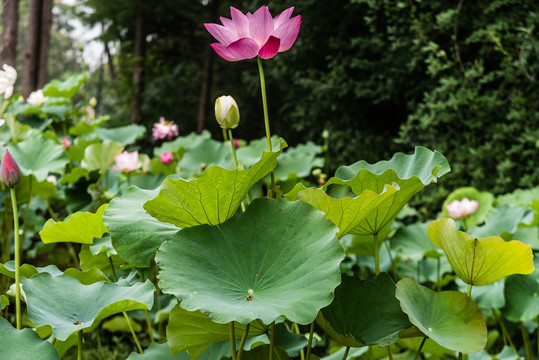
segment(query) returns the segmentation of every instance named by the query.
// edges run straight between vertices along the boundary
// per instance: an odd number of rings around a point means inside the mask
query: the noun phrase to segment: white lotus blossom
[[[8,99],[13,94],[14,88],[15,83],[17,78],[17,74],[16,69],[6,64],[2,66],[3,70],[0,70],[0,94],[4,94],[4,99]]]

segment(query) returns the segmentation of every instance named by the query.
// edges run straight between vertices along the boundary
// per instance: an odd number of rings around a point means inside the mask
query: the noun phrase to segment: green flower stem
[[[299,328],[298,324],[294,322],[293,324],[292,322],[292,329],[294,332],[295,333],[299,334],[301,333]],[[302,348],[300,351],[300,356],[301,360],[305,360],[305,356],[304,351]]]
[[[270,152],[272,151],[271,136],[269,122],[268,110],[267,105],[267,101],[265,85],[265,78],[262,63],[262,59],[259,57],[257,57],[260,79],[262,97],[264,116],[266,135],[268,143],[268,148]],[[275,182],[274,172],[272,169],[271,174],[271,191],[275,194],[274,190]]]
[[[78,347],[77,356],[77,360],[81,360],[83,359],[82,355],[83,345],[83,332],[81,329],[78,333]]]
[[[523,340],[525,347],[526,355],[526,359],[533,359],[533,353],[529,337],[528,332],[523,322],[519,322],[521,323],[519,324]]]
[[[231,348],[232,360],[236,360],[237,357],[235,343],[235,330],[234,323],[232,320],[230,323],[230,342]]]
[[[10,187],[10,192],[12,203],[13,214],[14,228],[14,242],[15,264],[15,275],[16,297],[16,326],[19,331],[21,328],[21,314],[20,291],[20,274],[19,270],[20,264],[20,256],[19,233],[19,223],[18,216],[16,195],[14,187]]]
[[[415,355],[414,360],[417,360],[419,357],[421,353],[421,351],[427,339],[427,337],[423,337],[423,339]]]
[[[250,325],[250,324],[251,323],[247,324],[243,335],[240,343],[238,352],[237,356],[237,360],[241,360],[241,359],[243,352],[243,348],[245,343],[248,336],[249,329]]]
[[[375,273],[377,276],[380,272],[379,257],[379,244],[378,233],[374,233],[376,234],[373,234],[374,240],[374,247],[375,267]]]
[[[27,221],[29,213],[29,210],[31,206],[31,203],[33,195],[33,186],[32,175],[31,177],[30,175],[29,180],[28,200],[27,204],[24,217],[23,220],[23,226],[21,239],[20,244],[21,248],[21,252],[22,254],[22,249],[26,235],[27,231],[27,225],[28,221]]]
[[[272,360],[273,358],[274,343],[275,327],[275,322],[272,322],[270,326],[270,343],[269,356],[269,360]]]
[[[348,356],[350,348],[351,347],[347,346],[344,354],[342,360],[346,360]]]
[[[97,328],[96,332],[96,336],[98,348],[100,355],[102,359],[102,360],[106,360],[106,356],[105,355],[102,347],[99,332]]]
[[[141,355],[143,352],[141,346],[134,330],[131,324],[130,319],[126,312],[124,311],[122,312],[127,322],[129,329],[136,344],[138,350]],[[109,261],[111,265],[112,273],[114,282],[117,282],[117,277],[115,271],[114,265],[111,257],[109,255]]]
[[[391,348],[391,345],[388,345],[387,348],[389,360],[393,360],[393,356]]]
[[[149,313],[149,311],[147,308],[145,311],[146,318],[146,322],[149,336],[150,340],[150,343],[154,342],[153,334],[153,330],[151,324]]]
[[[504,344],[506,347],[508,342],[510,344],[509,345],[517,355],[519,353],[518,352],[513,342],[512,341],[511,337],[507,331],[503,321],[503,316],[501,319],[498,315],[496,310],[493,310],[494,318],[495,316],[496,320],[500,325],[501,330],[503,335]]]
[[[308,343],[306,358],[307,360],[310,359],[311,350],[312,342],[314,331],[314,320],[311,324],[310,329]]]
[[[437,291],[441,291],[441,281],[440,277],[441,267],[441,261],[439,256],[437,259]]]
[[[471,299],[472,284],[468,284],[467,296]]]
[[[225,128],[222,128],[223,137],[223,141],[226,142],[228,141],[228,137],[227,132]]]
[[[234,161],[234,165],[236,170],[238,170],[238,163],[236,153],[236,151],[233,140],[232,131],[231,129],[228,129],[228,135],[229,141],[231,145]],[[243,199],[241,202],[241,207],[243,212],[245,212],[246,209],[245,206]]]
[[[539,331],[538,332],[537,345],[538,357],[539,355]],[[538,328],[539,326],[539,315],[536,319],[536,320],[538,324]]]

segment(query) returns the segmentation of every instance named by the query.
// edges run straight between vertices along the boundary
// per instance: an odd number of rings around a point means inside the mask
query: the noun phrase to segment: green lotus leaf
[[[144,354],[141,354],[134,352],[131,353],[126,360],[189,360],[191,359],[187,353],[188,352],[183,352],[176,354],[172,355],[168,344],[164,343],[160,344],[154,341],[144,352]]]
[[[524,223],[532,223],[534,215],[532,210],[526,206],[514,206],[502,205],[495,209],[497,210],[488,219],[484,225],[469,229],[468,232],[473,236],[478,238],[481,237],[485,237],[494,235],[499,236],[507,240],[511,238],[511,235],[517,231],[519,224]]]
[[[121,144],[117,142],[112,142],[107,140],[102,143],[92,144],[85,148],[84,154],[84,158],[82,161],[82,167],[90,171],[95,170],[99,170],[102,174],[106,172],[113,163],[116,155],[122,152],[123,148]]]
[[[186,149],[198,146],[202,142],[206,140],[211,138],[211,133],[205,129],[202,133],[198,134],[193,132],[186,136],[181,136],[177,137],[174,141],[169,141],[165,142],[159,147],[154,147],[153,152],[154,156],[157,157],[161,156],[164,152],[169,152],[177,154],[181,157],[185,153]]]
[[[513,275],[507,278],[504,292],[506,301],[506,305],[503,312],[505,317],[509,320],[515,322],[523,322],[535,319],[539,314],[539,273],[536,272],[532,275]]]
[[[223,222],[233,216],[249,190],[255,183],[273,170],[277,163],[276,158],[287,144],[281,138],[280,149],[272,152],[264,152],[261,159],[255,165],[245,170],[229,170],[214,166],[208,167],[199,178],[188,181],[181,179],[174,180],[168,179],[164,181],[156,198],[145,203],[144,208],[151,215],[161,221],[170,223],[182,228],[205,224],[215,225]]]
[[[261,138],[253,140],[249,142],[249,144],[242,146],[236,151],[239,164],[241,164],[246,168],[251,166],[257,162],[263,152],[268,150],[268,142],[266,137]],[[279,143],[279,137],[275,135],[271,135],[271,142],[273,147]]]
[[[101,141],[97,138],[90,139],[78,137],[74,139],[71,145],[67,151],[69,155],[70,160],[74,162],[79,162],[83,160],[84,156],[84,152],[87,147],[93,144],[99,143]]]
[[[110,281],[103,272],[96,268],[91,269],[86,271],[81,271],[77,269],[73,268],[69,268],[64,271],[64,275],[73,277],[74,278],[84,285],[88,285],[99,282],[104,281]]]
[[[359,359],[361,356],[369,351],[369,347],[363,347],[359,348],[350,348],[349,350],[347,359]],[[346,347],[342,347],[342,348],[331,354],[327,356],[320,358],[322,360],[342,360],[346,351]]]
[[[134,320],[129,317],[129,324],[124,316],[115,316],[110,319],[102,323],[101,328],[102,329],[112,333],[119,332],[130,333],[131,330],[130,325],[136,333],[142,331],[142,326]]]
[[[527,205],[531,206],[535,200],[539,200],[539,186],[529,189],[517,189],[510,193],[504,194],[496,197],[496,205],[504,205],[520,206]]]
[[[519,226],[511,238],[518,239],[524,243],[528,245],[535,251],[539,251],[539,227],[529,227]]]
[[[89,245],[83,244],[80,251],[79,256],[80,262],[80,266],[83,271],[88,271],[94,268],[99,269],[102,273],[106,274],[110,274],[112,271],[111,260],[114,265],[114,269],[119,269],[125,265],[125,261],[117,255],[109,254],[106,248],[101,248],[99,253],[93,254],[91,249]]]
[[[427,230],[428,224],[419,222],[400,227],[391,239],[391,246],[399,255],[404,262],[411,262],[409,261],[417,262],[422,260],[430,250],[435,250],[439,251],[437,247],[431,242],[427,235]]]
[[[108,128],[96,127],[94,132],[97,136],[103,140],[107,140],[119,143],[125,146],[133,143],[144,135],[146,131],[145,126],[132,124],[130,125],[113,128]]]
[[[29,200],[29,196],[33,197],[37,195],[42,199],[47,200],[51,197],[56,196],[56,188],[54,184],[46,179],[40,182],[39,183],[33,174],[28,176],[22,176],[19,182],[15,188],[16,192],[16,196],[18,204],[26,204]]]
[[[230,340],[230,324],[218,324],[214,322],[206,315],[198,311],[188,311],[177,305],[172,309],[167,327],[167,340],[170,347],[170,351],[175,354],[187,350],[192,360],[195,359],[207,349],[211,345],[218,342]],[[249,337],[254,337],[266,333],[268,328],[260,320],[256,320],[251,323],[249,330]],[[241,339],[246,326],[235,322],[235,339]]]
[[[29,359],[52,360],[59,360],[60,358],[58,353],[53,346],[49,342],[42,340],[36,332],[30,329],[17,330],[6,320],[0,316],[0,347],[2,350],[2,357],[6,359]]]
[[[155,288],[149,280],[144,283],[137,283],[132,286],[124,286],[118,283],[100,282],[89,285],[83,285],[77,279],[65,275],[54,277],[47,273],[36,275],[29,279],[21,279],[26,296],[29,319],[37,326],[50,325],[53,329],[53,335],[60,340],[65,340],[71,334],[87,328],[94,329],[105,317],[126,311],[140,309],[147,310],[152,308]]]
[[[500,309],[505,306],[504,289],[504,284],[503,280],[499,280],[495,282],[484,286],[474,287],[471,296],[473,301],[482,309]],[[456,282],[460,291],[464,293],[467,292],[468,285],[459,279],[457,279]]]
[[[173,294],[180,300],[183,308],[191,311],[199,310],[207,314],[214,322],[223,323],[234,321],[246,324],[258,318],[268,325],[281,315],[298,324],[307,324],[312,322],[321,308],[332,302],[334,288],[340,283],[339,265],[345,255],[336,235],[338,229],[320,212],[304,202],[289,202],[283,199],[255,199],[245,213],[239,214],[218,226],[205,225],[184,229],[162,245],[157,254],[156,261],[162,270],[159,275],[159,285],[163,292]]]
[[[278,164],[275,170],[275,179],[279,181],[285,181],[289,179],[294,179],[308,177],[311,173],[312,167],[323,167],[324,163],[322,158],[317,157],[322,151],[321,146],[317,145],[310,141],[305,144],[298,144],[297,146],[289,148],[280,155],[279,154]]]
[[[44,181],[50,172],[55,173],[63,173],[65,166],[68,162],[68,156],[64,151],[64,147],[38,133],[30,138],[18,143],[12,143],[8,145],[8,149],[20,168],[22,174],[27,175],[33,174],[39,183]]]
[[[408,201],[418,192],[425,187],[450,171],[450,167],[445,158],[441,153],[417,146],[413,155],[406,155],[402,153],[395,154],[391,160],[378,162],[374,164],[370,164],[364,161],[360,161],[352,165],[339,167],[334,177],[328,180],[323,189],[335,184],[349,186],[355,194],[361,194],[365,189],[380,194],[388,184],[399,189],[391,203],[370,214],[357,228],[362,230],[357,234],[366,235],[378,233],[384,226],[391,222]]]
[[[103,237],[94,239],[94,240],[93,244],[88,247],[93,255],[97,255],[102,252],[105,251],[107,255],[107,256],[116,255],[117,255],[117,253],[112,244],[111,238],[110,234],[105,234]],[[110,204],[109,202],[109,206],[110,208]]]
[[[185,149],[185,151],[179,163],[179,174],[186,179],[191,179],[196,177],[201,174],[204,169],[209,166],[218,166],[225,167],[232,170],[234,166],[230,144],[226,144],[221,141],[217,141],[210,138],[201,141],[196,145]]]
[[[232,357],[231,350],[230,341],[224,341],[213,344],[201,354],[198,356],[197,360],[203,360],[228,359]],[[257,347],[270,343],[269,338],[265,335],[261,335],[247,339],[243,347],[244,351],[244,355],[248,351]],[[236,340],[236,349],[239,349],[240,340]],[[267,353],[265,358],[264,356],[263,359],[267,359]],[[285,358],[280,359],[284,360]]]
[[[455,222],[451,219],[444,218],[432,222],[428,228],[428,236],[434,244],[443,250],[455,273],[467,284],[478,286],[490,284],[506,276],[514,274],[530,274],[534,269],[532,248],[515,239],[507,243],[501,237],[495,236],[477,239],[466,233],[457,230]]]
[[[474,200],[478,202],[477,210],[473,213],[465,217],[465,220],[467,228],[483,223],[488,217],[493,208],[493,204],[494,198],[492,194],[488,192],[481,192],[472,187],[462,187],[451,192],[445,200],[442,206],[442,217],[450,217],[446,207],[448,205],[455,200],[459,201],[466,197],[469,200]]]
[[[371,213],[382,211],[391,206],[397,195],[398,190],[391,186],[384,188],[380,194],[367,190],[360,193],[360,195],[353,198],[349,197],[338,199],[332,198],[322,189],[311,188],[306,188],[300,183],[289,193],[285,195],[288,200],[294,199],[301,200],[312,205],[317,209],[322,211],[339,229],[338,237],[340,238],[348,233],[357,234],[364,234],[365,229],[361,228],[364,221]]]
[[[63,81],[57,80],[53,80],[47,84],[43,88],[43,92],[44,96],[51,97],[61,97],[70,98],[74,97],[78,90],[87,79],[87,75],[79,74],[77,75],[73,75],[69,77]]]
[[[5,308],[10,304],[9,299],[8,297],[4,295],[0,295],[0,310],[4,310],[4,308]]]
[[[59,183],[62,184],[75,184],[79,179],[84,178],[89,181],[89,176],[90,172],[86,169],[85,169],[78,167],[73,167],[70,173],[65,173],[60,179]]]
[[[485,347],[487,339],[487,328],[480,309],[473,301],[464,294],[456,291],[446,291],[437,293],[419,284],[412,278],[406,278],[399,281],[396,286],[396,297],[400,302],[402,310],[408,315],[410,322],[416,326],[420,331],[443,347],[463,353],[477,352]]]
[[[71,215],[63,221],[56,222],[52,219],[48,220],[39,234],[44,243],[69,242],[88,244],[92,244],[94,238],[101,238],[107,231],[102,219],[103,213],[109,204],[104,204],[94,214],[86,212],[78,212]]]
[[[130,186],[125,194],[120,198],[116,198],[111,201],[108,208],[103,215],[103,220],[111,236],[112,244],[120,256],[133,265],[139,267],[148,267],[155,255],[156,251],[162,243],[180,230],[177,226],[162,222],[151,216],[144,210],[143,205],[145,202],[154,198],[158,195],[160,189],[152,190],[142,190],[135,186]]]
[[[398,331],[411,326],[406,315],[402,311],[398,301],[395,297],[395,283],[387,273],[381,273],[375,278],[365,282],[353,277],[343,275],[341,284],[335,289],[335,297],[332,303],[320,311],[317,317],[317,323],[335,340],[343,346],[358,347],[375,344],[382,346],[387,346],[398,341]]]

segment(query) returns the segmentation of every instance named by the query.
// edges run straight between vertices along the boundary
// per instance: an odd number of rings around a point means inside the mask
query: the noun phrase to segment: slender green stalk
[[[234,165],[236,170],[238,170],[238,163],[237,158],[236,151],[233,140],[232,131],[231,129],[228,129],[229,141],[231,145],[234,161]],[[241,205],[242,211],[245,212],[246,208],[242,198]]]
[[[227,142],[228,141],[228,137],[227,132],[225,128],[222,128],[223,138],[224,142]]]
[[[440,277],[441,267],[441,261],[439,256],[437,259],[437,290],[440,291],[441,291],[441,281]]]
[[[247,324],[243,335],[241,340],[237,356],[237,360],[241,360],[241,359],[243,352],[243,348],[245,343],[248,336],[249,329],[250,325],[250,324],[251,323]]]
[[[387,348],[389,360],[393,360],[393,356],[391,348],[391,345],[388,345]]]
[[[230,342],[231,348],[232,360],[236,360],[237,357],[235,343],[235,330],[234,323],[232,320],[230,323]]]
[[[270,324],[270,343],[269,356],[269,360],[272,360],[273,358],[274,342],[275,326],[275,322],[272,322],[271,326]]]
[[[348,356],[350,348],[351,347],[347,346],[344,354],[342,360],[346,360]]]
[[[143,351],[137,337],[133,327],[132,326],[130,319],[126,312],[124,312],[126,311],[122,312],[128,325],[129,329],[136,344],[138,350],[141,355],[143,352]]]
[[[20,265],[20,256],[19,233],[19,221],[18,216],[16,194],[15,189],[11,186],[10,191],[11,196],[13,213],[14,229],[14,241],[15,263],[15,275],[16,297],[16,327],[19,331],[21,328],[21,314],[20,291],[20,273],[19,269]]]
[[[100,355],[102,359],[102,360],[106,360],[106,356],[105,355],[102,347],[99,332],[97,328],[96,330],[96,336],[98,348]]]
[[[263,69],[262,60],[260,57],[257,57],[258,67],[260,76],[260,80],[262,97],[264,115],[265,127],[266,135],[268,143],[268,148],[270,152],[272,151],[271,136],[269,121],[266,92],[265,83],[265,78]],[[275,184],[275,180],[274,173],[275,172],[271,171],[271,190],[275,196],[274,190]]]
[[[81,360],[83,359],[82,355],[83,345],[83,332],[81,329],[78,333],[78,347],[77,356],[77,360]]]
[[[292,323],[292,329],[294,332],[295,333],[300,334],[301,332],[297,323],[293,322],[295,323]],[[303,349],[301,349],[300,352],[300,356],[301,360],[305,360],[305,354]]]
[[[376,234],[373,234],[374,240],[374,247],[375,265],[375,272],[377,276],[380,272],[379,257],[379,244],[378,233],[374,233]]]
[[[146,318],[146,322],[149,336],[150,340],[150,343],[154,342],[153,334],[153,330],[151,324],[149,313],[149,311],[147,308],[145,311]]]
[[[472,284],[468,284],[467,296],[470,298],[471,298]]]
[[[117,278],[115,271],[115,270],[113,262],[112,257],[109,256],[108,258],[111,266],[112,272],[112,274],[114,282],[117,282],[118,281]]]
[[[519,353],[518,352],[505,326],[503,320],[503,316],[502,318],[498,317],[497,311],[493,309],[494,318],[495,316],[496,320],[500,325],[501,330],[503,335],[504,345],[508,345],[507,344],[508,341],[509,345],[517,355]]]
[[[414,360],[417,360],[419,357],[421,353],[421,351],[427,339],[427,337],[423,337],[423,339],[415,355]]]
[[[28,221],[27,221],[29,213],[29,210],[31,206],[31,203],[33,195],[33,190],[32,183],[33,185],[32,176],[31,177],[30,175],[29,180],[28,200],[27,203],[25,213],[23,221],[23,226],[21,239],[20,244],[22,253],[22,250],[27,231],[27,227]]]
[[[537,346],[537,351],[539,357],[539,329],[538,331]],[[538,324],[538,329],[539,327],[539,315],[536,319],[536,320]]]
[[[523,340],[525,347],[526,355],[526,359],[533,359],[533,350],[532,350],[528,332],[523,322],[519,322],[521,323],[519,324]]]
[[[311,350],[312,342],[314,331],[314,320],[311,324],[310,329],[308,343],[306,358],[308,360],[310,359]]]

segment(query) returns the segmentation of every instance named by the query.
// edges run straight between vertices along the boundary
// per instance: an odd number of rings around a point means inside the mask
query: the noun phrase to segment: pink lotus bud
[[[238,149],[240,146],[240,144],[238,140],[236,139],[235,138],[233,142],[235,149]]]
[[[461,199],[461,201],[457,200],[453,200],[451,203],[446,205],[446,208],[449,214],[452,218],[457,219],[463,218],[473,213],[477,210],[479,203],[475,200],[470,200],[465,197]]]
[[[63,146],[67,149],[71,146],[71,142],[66,138],[64,137],[62,140],[62,142]]]
[[[166,152],[162,154],[161,153],[160,159],[162,163],[166,165],[171,163],[173,160],[173,156],[171,152]]]
[[[168,140],[171,140],[179,135],[178,125],[171,121],[165,120],[165,118],[161,117],[158,122],[153,125],[152,133],[154,140],[156,140],[168,138]]]
[[[111,166],[111,169],[124,173],[128,173],[137,169],[139,165],[138,151],[130,152],[125,151],[115,156],[115,164]]]
[[[7,149],[5,153],[0,164],[0,181],[4,184],[9,187],[13,187],[19,182],[21,175],[18,165]]]

